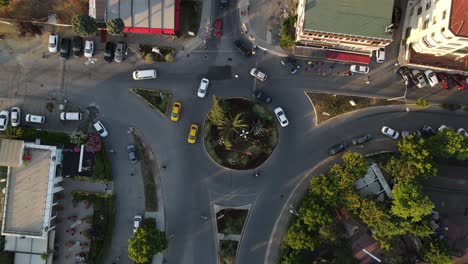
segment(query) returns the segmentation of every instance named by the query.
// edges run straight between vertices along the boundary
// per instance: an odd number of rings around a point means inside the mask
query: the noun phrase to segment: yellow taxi
[[[177,122],[179,119],[180,114],[181,110],[181,103],[176,101],[176,103],[175,101],[172,108],[171,119],[172,121]]]
[[[188,136],[188,143],[195,144],[196,142],[198,130],[198,126],[197,124],[193,124],[190,126],[190,130]]]

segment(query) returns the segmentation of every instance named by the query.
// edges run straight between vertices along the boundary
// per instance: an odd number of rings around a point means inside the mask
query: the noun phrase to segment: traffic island
[[[366,97],[351,96],[331,94],[317,93],[312,93],[306,92],[307,95],[312,104],[316,114],[315,122],[317,125],[328,120],[343,114],[354,111],[366,108],[380,106],[404,104],[400,101],[389,101],[385,99]]]
[[[278,132],[276,126],[274,115],[266,108],[261,104],[250,100],[239,98],[219,99],[214,96],[212,108],[208,114],[204,124],[204,141],[205,147],[208,153],[218,164],[232,169],[243,170],[256,168],[266,161],[278,144]]]
[[[132,92],[146,103],[152,108],[157,111],[164,116],[166,116],[170,102],[172,97],[172,93],[170,91],[164,90],[154,90],[135,88],[130,89],[131,93]]]

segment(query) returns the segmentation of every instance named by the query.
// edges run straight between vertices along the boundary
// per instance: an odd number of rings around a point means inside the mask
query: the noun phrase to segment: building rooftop
[[[20,140],[0,139],[0,166],[13,167],[17,167],[22,165],[22,161],[23,149],[24,142]]]
[[[392,23],[393,0],[306,0],[303,30],[308,30],[332,33],[338,33],[348,35],[386,39],[392,39],[392,35],[385,32],[385,28]]]
[[[468,37],[468,1],[466,0],[452,0],[452,4],[451,11],[449,27],[453,34],[457,35],[458,36],[463,36]]]
[[[7,190],[5,199],[4,218],[2,230],[2,234],[39,237],[45,236],[47,233],[46,227],[49,223],[52,192],[55,173],[55,159],[56,147],[37,145],[30,143],[26,143],[24,150],[25,156],[28,156],[29,161],[22,167],[11,167],[8,179]]]
[[[411,44],[408,49],[408,63],[415,65],[422,65],[439,68],[437,70],[453,70],[460,71],[464,73],[468,73],[468,56],[461,58],[457,58],[456,56],[452,55],[437,56],[429,54],[418,53],[413,49]]]

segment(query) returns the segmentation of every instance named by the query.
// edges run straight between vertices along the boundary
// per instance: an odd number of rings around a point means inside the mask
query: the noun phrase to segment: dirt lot
[[[0,16],[4,18],[8,18],[22,20],[26,20],[47,21],[49,10],[50,0],[10,0],[9,6],[4,8],[0,8]]]

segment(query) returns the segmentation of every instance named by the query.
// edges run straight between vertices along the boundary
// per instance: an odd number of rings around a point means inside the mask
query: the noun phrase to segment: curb
[[[145,102],[151,109],[155,110],[159,113],[165,118],[167,119],[167,118],[166,114],[162,113],[158,108],[154,106],[147,100],[136,92],[135,90],[140,89],[140,90],[157,91],[165,91],[163,90],[153,90],[141,88],[130,88],[129,91]],[[170,94],[170,98],[168,100],[168,105],[166,109],[166,113],[168,111],[170,104],[170,102],[172,102],[173,93],[171,91],[167,90]]]

